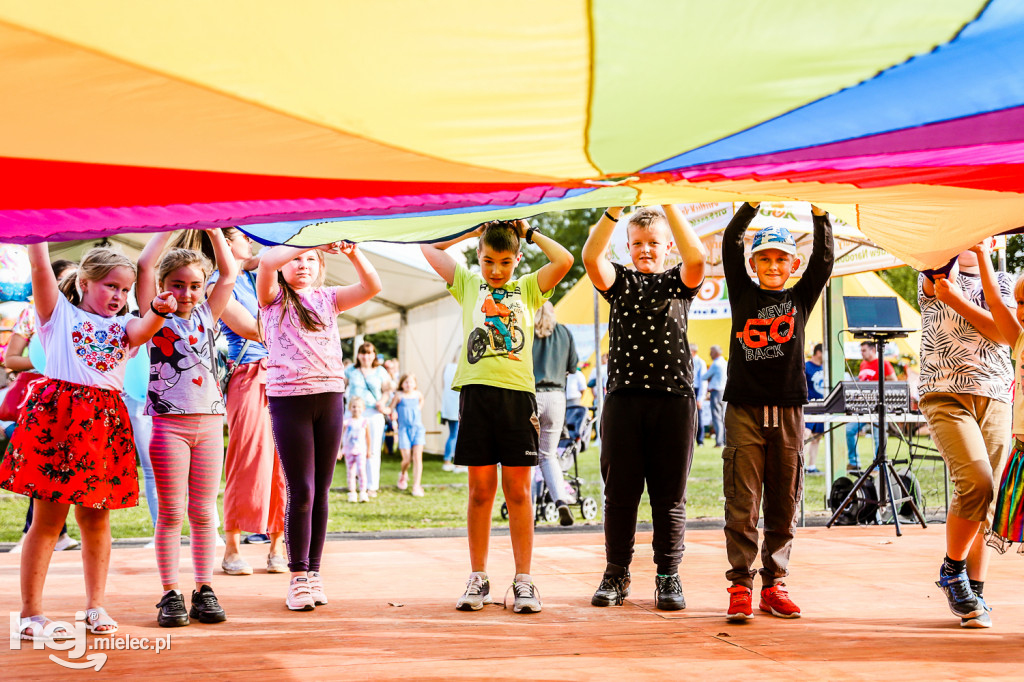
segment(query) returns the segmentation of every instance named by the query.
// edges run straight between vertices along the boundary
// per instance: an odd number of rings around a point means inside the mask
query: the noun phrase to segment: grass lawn
[[[378,531],[417,528],[465,528],[465,511],[467,495],[466,475],[442,472],[440,456],[425,455],[423,480],[426,490],[426,497],[416,498],[395,488],[400,462],[398,457],[384,457],[382,464],[382,479],[384,486],[375,500],[365,504],[354,504],[346,502],[346,476],[343,462],[336,469],[331,496],[330,532]],[[723,508],[721,450],[705,446],[696,449],[688,487],[688,518],[722,518]],[[144,499],[139,507],[114,511],[110,514],[114,538],[135,538],[152,536],[148,510]],[[13,542],[21,535],[28,498],[14,495],[1,495],[0,500],[0,542]],[[943,471],[941,463],[925,462],[914,467],[925,496],[925,506],[931,511],[943,507],[942,479]],[[584,493],[595,498],[601,494],[597,446],[591,446],[579,459],[580,476],[585,480]],[[807,476],[805,503],[808,513],[825,510],[825,476]],[[869,462],[870,440],[862,437],[859,444],[861,463]],[[494,511],[494,526],[508,525],[499,514],[502,494],[499,489]],[[638,517],[641,522],[650,522],[650,510],[645,493]],[[890,456],[898,460],[904,456],[905,448],[897,448],[897,439],[890,438]],[[77,529],[72,522],[70,533],[79,538]],[[575,515],[579,524],[582,520],[577,506]]]

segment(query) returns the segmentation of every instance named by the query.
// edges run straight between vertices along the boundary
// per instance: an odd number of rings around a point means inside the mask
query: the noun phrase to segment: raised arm
[[[340,287],[336,299],[336,308],[339,313],[357,306],[369,300],[378,294],[383,288],[378,274],[373,266],[354,242],[344,242],[339,247],[339,252],[347,256],[355,269],[359,280],[357,283]]]
[[[269,305],[276,299],[280,291],[280,287],[277,280],[277,272],[288,262],[299,255],[311,250],[310,248],[298,248],[282,245],[273,247],[262,254],[258,266],[256,280],[256,291],[259,304],[264,306]]]
[[[614,283],[616,275],[614,267],[607,257],[607,251],[618,220],[622,213],[622,207],[610,207],[604,212],[596,225],[591,231],[583,247],[581,254],[586,271],[593,284],[598,290],[607,291]]]
[[[980,278],[986,302],[993,317],[993,321],[1003,340],[1008,345],[1013,346],[1022,331],[1022,327],[1015,313],[1008,308],[1002,298],[999,285],[992,267],[988,248],[983,244],[979,244],[970,249],[976,253],[978,258]],[[1017,303],[1020,307],[1023,303],[1018,299]]]
[[[754,286],[748,274],[744,260],[744,234],[757,213],[759,202],[747,202],[736,212],[723,233],[722,254],[722,264],[727,285],[731,292],[738,292],[744,288],[749,288]]]
[[[934,286],[935,297],[941,302],[947,305],[964,318],[982,334],[994,342],[1009,345],[1014,342],[1016,338],[1007,340],[996,325],[992,313],[966,299],[957,284],[947,279],[940,279],[935,281]]]
[[[136,297],[140,310],[146,311],[149,303],[154,300],[158,292],[157,271],[159,260],[171,236],[172,232],[161,232],[153,235],[142,251],[138,261],[138,272],[136,286]]]
[[[550,292],[562,280],[572,267],[574,259],[569,251],[553,239],[534,230],[532,240],[548,258],[549,262],[538,270],[537,276],[538,286],[542,292]],[[521,231],[520,238],[525,238],[528,227],[527,221],[523,220],[516,223]]]
[[[684,285],[691,289],[699,287],[704,279],[705,266],[707,254],[702,243],[689,223],[674,204],[662,205],[682,261],[682,266],[680,270],[680,277]]]
[[[241,337],[248,340],[258,342],[262,341],[259,335],[258,326],[256,320],[242,304],[233,299],[229,300],[220,317],[221,321],[236,334]]]
[[[435,271],[450,287],[453,283],[458,263],[446,251],[449,247],[473,237],[478,237],[482,231],[482,225],[476,229],[451,239],[441,242],[420,245],[421,251],[428,262]]]
[[[27,246],[30,261],[33,292],[33,302],[39,324],[43,325],[50,319],[57,302],[57,297],[62,295],[58,288],[58,284],[54,275],[49,260],[48,245],[45,241]]]
[[[812,252],[806,268],[797,286],[813,293],[815,297],[820,294],[831,275],[834,263],[834,243],[831,224],[827,212],[812,204],[813,238]]]
[[[208,294],[208,300],[213,320],[217,321],[233,298],[232,294],[239,267],[222,232],[219,228],[205,230],[211,240],[218,265],[219,277]]]

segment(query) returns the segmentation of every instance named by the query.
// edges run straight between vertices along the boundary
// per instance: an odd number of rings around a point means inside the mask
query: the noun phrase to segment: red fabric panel
[[[521,190],[534,186],[529,184],[493,183],[397,182],[276,176],[83,163],[0,157],[0,210],[21,210],[142,206],[287,199],[393,196],[398,195],[451,194]]]

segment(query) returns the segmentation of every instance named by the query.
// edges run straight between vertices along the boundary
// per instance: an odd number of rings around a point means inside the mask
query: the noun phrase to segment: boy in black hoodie
[[[724,395],[726,446],[723,450],[726,548],[731,567],[725,576],[732,582],[727,620],[742,621],[752,617],[753,566],[758,550],[757,521],[763,497],[764,509],[760,609],[778,617],[797,618],[801,613],[783,588],[796,525],[796,514],[803,488],[803,406],[808,398],[803,369],[804,329],[808,316],[830,276],[834,259],[831,226],[826,213],[813,205],[814,239],[810,260],[799,282],[790,289],[784,288],[791,274],[800,267],[794,238],[785,227],[765,227],[755,235],[749,261],[759,283],[751,281],[744,263],[744,233],[757,212],[758,202],[740,207],[724,233],[722,251],[733,321],[727,382]]]

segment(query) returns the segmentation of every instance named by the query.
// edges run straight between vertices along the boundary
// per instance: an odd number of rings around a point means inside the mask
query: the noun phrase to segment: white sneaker
[[[528,574],[517,574],[513,583],[509,589],[514,593],[514,604],[513,609],[514,613],[537,613],[541,611],[542,607],[538,592],[531,578]]]
[[[455,466],[453,470],[453,473],[460,474],[467,474],[468,472],[468,467],[462,466]]]
[[[66,533],[64,533],[59,537],[54,549],[55,552],[68,550],[77,548],[81,544],[77,540]]]
[[[291,580],[288,593],[286,600],[286,605],[289,610],[296,611],[310,611],[315,609],[311,586],[307,577],[296,577]]]
[[[315,606],[319,606],[328,604],[328,600],[323,589],[322,579],[318,572],[311,572],[307,574],[311,595]]]
[[[358,502],[358,493],[354,491],[350,491],[347,495],[347,502],[354,503]]]
[[[358,501],[361,503],[365,503],[369,502],[369,497],[368,492],[364,491],[358,494]]]
[[[442,471],[449,472],[454,472],[455,468],[455,465],[451,462],[445,462],[442,466]]]
[[[456,609],[462,611],[478,611],[485,605],[493,603],[493,600],[489,593],[489,581],[486,573],[480,572],[472,572],[467,583],[466,591],[459,599],[456,605]]]

